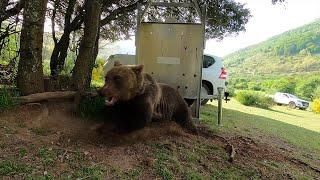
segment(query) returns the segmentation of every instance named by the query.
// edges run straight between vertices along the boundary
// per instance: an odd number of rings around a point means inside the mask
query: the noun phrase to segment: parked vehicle
[[[287,93],[277,92],[273,97],[274,102],[278,104],[279,105],[287,105],[291,108],[297,108],[305,110],[306,109],[309,107],[309,102],[301,99],[294,95]]]
[[[223,66],[222,59],[218,57],[205,54],[207,55],[204,55],[203,65],[202,74],[202,82],[201,97],[203,98],[201,102],[202,105],[206,104],[209,101],[207,100],[218,99],[218,88],[222,88],[225,90],[227,83],[226,81],[228,76],[226,69]]]
[[[201,105],[205,105],[209,100],[218,99],[218,88],[223,88],[224,91],[226,87],[226,80],[228,75],[226,70],[223,66],[221,58],[211,55],[206,55],[208,54],[204,55],[202,74],[202,81],[201,98],[202,96]],[[115,61],[119,61],[123,64],[135,64],[135,55],[121,54],[114,54],[116,55],[111,55],[107,60],[104,66],[104,71],[106,72],[112,68]]]

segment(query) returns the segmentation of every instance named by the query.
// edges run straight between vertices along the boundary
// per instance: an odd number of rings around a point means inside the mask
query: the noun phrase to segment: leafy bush
[[[311,108],[313,112],[318,113],[320,113],[320,97],[319,99],[315,99],[311,104]]]
[[[17,103],[13,97],[12,98],[12,93],[10,93],[10,91],[6,88],[0,88],[0,112],[5,110],[11,108],[15,107]]]
[[[255,82],[248,82],[248,89],[250,90],[257,91],[261,91],[262,89],[261,85],[259,83]]]
[[[236,93],[235,94],[235,90],[234,87],[230,86],[227,87],[227,92],[228,92],[230,97],[234,97]]]
[[[102,87],[104,84],[104,68],[103,66],[105,62],[103,59],[98,59],[92,72],[92,75],[91,86],[96,87]]]
[[[236,99],[242,104],[248,106],[253,106],[263,108],[268,108],[273,105],[273,103],[272,99],[268,97],[262,93],[254,91],[238,91],[236,95]]]
[[[72,54],[68,54],[68,56],[66,58],[64,66],[60,74],[60,75],[69,76],[71,75],[72,70],[74,66],[75,61],[73,60],[77,57],[71,53]],[[44,75],[50,75],[51,71],[50,66],[50,59],[44,59],[43,62],[43,71]]]
[[[103,120],[104,116],[105,100],[105,98],[103,97],[98,96],[96,97],[90,98],[86,98],[81,101],[77,109],[77,114],[83,118],[90,118],[98,120]]]
[[[271,86],[271,88],[278,92],[290,93],[293,94],[295,93],[296,84],[294,80],[292,79],[284,78],[280,78],[282,79],[275,80]]]
[[[314,94],[315,88],[316,90],[320,83],[320,78],[318,77],[314,77],[304,80],[302,80],[298,85],[296,89],[296,93],[300,96],[304,98],[310,99],[314,98]]]
[[[314,98],[319,98],[320,100],[320,85],[315,89],[314,94]]]

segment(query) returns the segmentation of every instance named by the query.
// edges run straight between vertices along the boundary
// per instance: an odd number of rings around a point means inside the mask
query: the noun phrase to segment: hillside
[[[253,74],[257,75],[266,74],[275,74],[298,73],[320,71],[320,18],[314,22],[278,35],[258,44],[250,46],[224,57],[224,64],[228,69],[231,74],[236,74],[240,75]]]

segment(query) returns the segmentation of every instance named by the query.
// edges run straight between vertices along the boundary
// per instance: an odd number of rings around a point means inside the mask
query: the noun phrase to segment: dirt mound
[[[143,129],[127,134],[117,134],[111,132],[112,126],[104,125],[103,133],[96,131],[97,127],[103,123],[78,117],[73,112],[73,102],[57,101],[52,102],[39,103],[34,103],[22,106],[4,116],[7,118],[5,122],[14,122],[24,124],[28,129],[32,129],[40,133],[46,134],[46,136],[56,136],[62,143],[66,138],[68,142],[90,144],[106,144],[111,145],[130,144],[143,141],[156,139],[165,136],[188,136],[178,125],[172,122],[158,123],[154,123]],[[24,134],[22,138],[27,138]]]
[[[232,134],[217,135],[206,132],[199,136],[192,135],[184,132],[179,125],[172,122],[158,123],[153,123],[144,129],[127,134],[114,134],[106,126],[102,134],[94,130],[99,126],[100,122],[80,118],[73,115],[73,102],[55,101],[24,105],[12,111],[0,115],[0,176],[18,179],[30,177],[37,179],[41,176],[59,178],[89,178],[132,179],[136,178],[143,179],[164,178],[193,179],[199,177],[218,179],[227,179],[241,177],[248,178],[289,179],[296,176],[292,169],[298,172],[302,171],[308,177],[316,177],[317,171],[300,162],[290,161],[288,154],[267,144],[256,142],[253,139]],[[225,144],[231,144],[235,149],[236,153],[234,162],[229,164]]]

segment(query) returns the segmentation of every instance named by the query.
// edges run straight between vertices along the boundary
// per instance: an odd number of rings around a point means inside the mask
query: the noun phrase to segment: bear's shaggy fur
[[[121,65],[120,63],[116,62],[114,67],[109,71],[107,73],[105,77],[105,85],[99,90],[99,94],[105,97],[106,109],[106,115],[111,121],[115,123],[118,129],[128,132],[143,128],[151,121],[173,120],[189,131],[193,132],[197,132],[195,125],[193,124],[190,111],[186,103],[177,90],[165,84],[157,83],[155,79],[150,76],[149,74],[143,73],[143,65]]]

